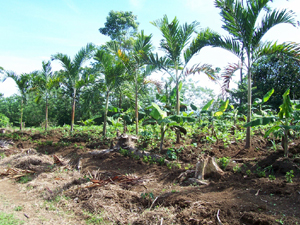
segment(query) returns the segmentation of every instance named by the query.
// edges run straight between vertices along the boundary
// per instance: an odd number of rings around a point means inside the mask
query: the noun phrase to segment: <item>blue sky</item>
[[[41,70],[42,60],[49,60],[52,55],[59,52],[69,55],[72,58],[82,47],[91,42],[97,45],[103,44],[110,39],[99,33],[98,28],[103,27],[110,10],[119,11],[132,11],[134,15],[137,15],[137,20],[140,24],[139,29],[144,30],[146,34],[153,34],[153,43],[157,51],[161,35],[158,29],[149,23],[161,18],[166,14],[171,21],[176,15],[181,23],[196,21],[200,22],[200,28],[208,27],[222,34],[226,34],[221,27],[222,23],[219,14],[219,10],[214,7],[213,0],[113,0],[109,1],[99,0],[53,0],[49,1],[39,0],[11,0],[7,1],[1,0],[0,17],[0,66],[9,71],[13,71],[18,74],[31,72],[35,70]],[[200,54],[192,62],[210,63],[216,67],[222,67],[226,66],[228,62],[237,62],[237,58],[230,53],[220,49],[213,49],[208,47],[201,50]],[[265,39],[279,42],[290,41],[300,42],[300,29],[285,24],[276,26],[270,30]],[[300,4],[299,0],[274,0],[272,8],[286,8],[294,10],[297,20],[300,20]],[[0,83],[0,93],[4,93],[6,97],[18,92],[12,79],[7,79],[4,83]],[[219,89],[219,87],[207,80],[204,75],[201,75],[201,84],[210,88]],[[53,69],[57,71],[60,67],[58,63],[54,61]]]

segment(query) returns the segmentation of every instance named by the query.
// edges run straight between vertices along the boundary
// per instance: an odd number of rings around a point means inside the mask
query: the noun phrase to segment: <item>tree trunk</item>
[[[71,121],[71,130],[69,131],[73,132],[74,123],[75,113],[75,106],[76,94],[76,90],[74,87],[73,100],[72,106]]]
[[[20,124],[20,130],[22,130],[23,120],[23,97],[21,100],[21,111]]]
[[[248,54],[248,87],[248,104],[247,119],[247,123],[251,122],[251,109],[252,93],[251,86],[252,88],[251,79],[251,73],[250,54]],[[248,149],[251,147],[251,130],[250,125],[248,128],[247,126],[246,137],[246,143],[245,148]]]
[[[46,96],[46,102],[45,117],[45,131],[47,131],[48,123],[48,99]]]
[[[137,76],[137,72],[136,70],[135,79],[135,114],[136,130],[136,135],[138,135],[138,91]]]
[[[106,137],[106,133],[107,119],[108,104],[109,96],[109,89],[106,94],[106,101],[105,108],[104,117],[103,132],[103,136]]]
[[[160,148],[160,152],[161,152],[163,145],[165,133],[165,128],[163,124],[161,124],[161,133]]]
[[[179,85],[178,74],[178,70],[176,66],[176,114],[179,115],[180,113],[180,105],[179,90]],[[179,144],[180,142],[180,131],[177,131],[176,134],[177,134],[176,143]]]

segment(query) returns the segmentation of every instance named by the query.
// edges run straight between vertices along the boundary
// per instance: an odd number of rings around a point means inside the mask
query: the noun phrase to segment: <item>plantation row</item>
[[[121,125],[125,132],[131,125],[135,125],[135,133],[139,135],[139,129],[144,132],[148,131],[147,126],[159,125],[160,149],[162,148],[167,130],[171,128],[176,134],[176,142],[180,143],[181,133],[187,134],[186,126],[194,126],[196,120],[199,126],[206,126],[210,129],[209,142],[227,138],[222,136],[228,131],[237,132],[236,123],[241,119],[247,130],[242,129],[246,138],[246,149],[251,146],[251,127],[270,124],[275,125],[264,135],[268,137],[271,133],[281,135],[285,154],[288,155],[288,141],[291,130],[298,130],[297,111],[300,107],[289,98],[296,99],[300,97],[298,86],[300,72],[299,43],[262,43],[261,40],[268,31],[277,24],[286,23],[296,26],[294,15],[291,11],[277,9],[265,11],[269,1],[253,0],[246,4],[241,1],[215,0],[215,5],[220,11],[224,29],[228,32],[228,36],[222,36],[209,29],[199,29],[199,22],[181,24],[176,17],[170,21],[167,16],[151,23],[161,31],[162,37],[159,48],[166,54],[161,56],[153,51],[154,47],[151,42],[152,35],[146,35],[144,31],[138,32],[138,24],[132,12],[110,12],[104,27],[98,30],[112,39],[101,47],[90,43],[81,49],[72,59],[67,55],[60,53],[52,55],[50,61],[42,63],[42,70],[19,75],[1,68],[5,80],[11,77],[16,83],[22,96],[0,97],[0,126],[19,125],[21,130],[23,126],[38,126],[42,124],[47,129],[49,125],[57,125],[70,124],[70,131],[74,131],[74,123],[85,125],[102,124],[102,133],[105,138],[114,129]],[[240,63],[232,63],[220,73],[220,69],[207,64],[198,64],[191,65],[190,61],[206,46],[219,47],[230,51],[237,56]],[[187,77],[196,74],[204,74],[217,83],[222,82],[222,96],[215,97],[211,90],[204,89],[187,82]],[[240,72],[240,81],[237,90],[229,91],[229,84],[235,72]],[[148,77],[155,72],[161,72],[164,77],[163,82],[152,80]],[[59,71],[52,71],[51,60],[59,61],[63,69]],[[198,110],[200,102],[196,99],[203,95],[207,96]],[[270,104],[269,111],[262,105],[268,100]],[[204,116],[208,117],[208,122],[204,123]],[[189,99],[191,95],[195,98],[193,102]],[[230,126],[225,125],[228,120]]]

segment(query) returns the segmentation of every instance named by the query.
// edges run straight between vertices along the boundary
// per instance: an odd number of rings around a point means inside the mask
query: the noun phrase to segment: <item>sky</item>
[[[144,30],[145,34],[153,34],[152,42],[155,47],[155,51],[159,51],[159,42],[162,37],[160,31],[149,22],[160,19],[166,14],[171,21],[176,15],[181,24],[196,21],[200,23],[200,29],[207,27],[223,35],[228,35],[221,27],[222,23],[219,11],[214,5],[214,0],[112,0],[108,1],[100,0],[53,0],[49,1],[39,0],[0,0],[1,5],[0,10],[0,66],[7,71],[12,71],[18,74],[27,73],[37,70],[41,70],[43,60],[50,60],[51,56],[57,53],[66,54],[72,58],[83,47],[88,43],[93,43],[97,45],[103,45],[110,38],[99,33],[99,28],[104,27],[109,11],[132,11],[139,23],[139,30]],[[191,63],[208,63],[216,67],[224,68],[229,62],[238,62],[237,58],[229,52],[218,48],[204,47]],[[282,42],[289,41],[300,42],[300,29],[288,24],[280,24],[271,29],[264,38],[264,40]],[[300,0],[275,0],[269,5],[273,8],[286,8],[295,11],[296,21],[300,20]],[[17,87],[11,78],[0,84],[0,93],[7,97],[17,93]],[[221,87],[207,79],[205,75],[201,74],[194,78],[201,81],[201,86],[211,88],[218,92]],[[60,70],[60,62],[53,61],[52,66],[53,70]],[[162,74],[155,74],[155,79],[160,79]]]

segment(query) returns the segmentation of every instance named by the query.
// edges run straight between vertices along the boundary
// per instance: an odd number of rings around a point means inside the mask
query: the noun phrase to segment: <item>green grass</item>
[[[5,214],[7,213],[0,212],[0,225],[17,225],[24,224],[24,222],[13,217],[15,216],[11,214]]]

